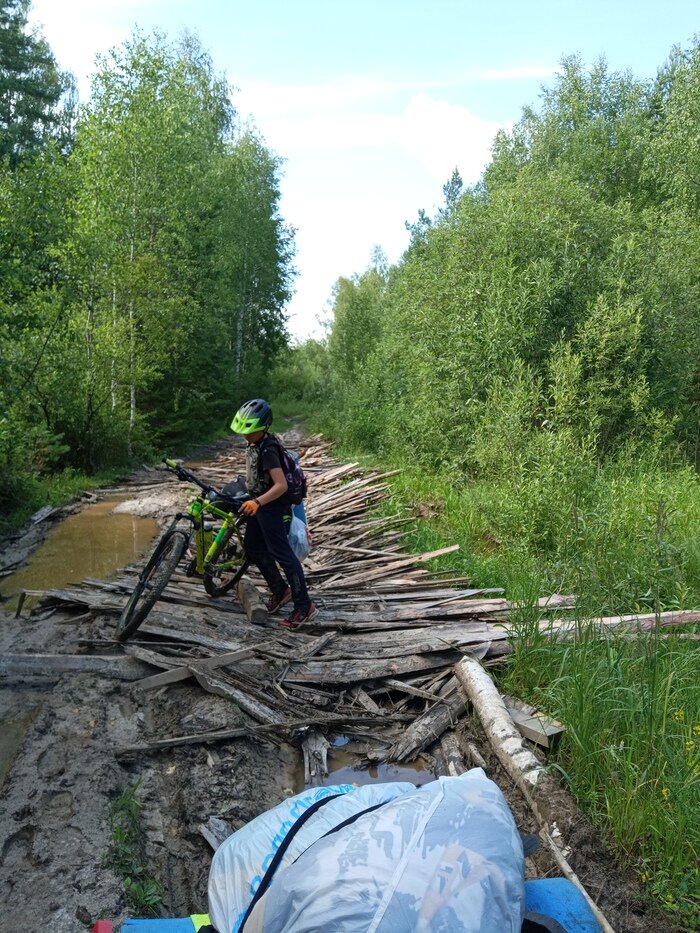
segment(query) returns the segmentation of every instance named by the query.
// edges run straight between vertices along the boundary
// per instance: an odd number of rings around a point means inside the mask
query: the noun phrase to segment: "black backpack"
[[[299,464],[297,454],[285,448],[277,437],[269,434],[265,440],[276,444],[279,451],[281,467],[285,476],[288,487],[287,492],[281,497],[281,501],[287,504],[299,504],[307,495],[307,481],[303,470]]]

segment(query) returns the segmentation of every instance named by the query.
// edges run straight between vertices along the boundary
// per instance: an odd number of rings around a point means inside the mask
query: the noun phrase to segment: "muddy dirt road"
[[[0,646],[3,658],[33,655],[112,659],[99,670],[57,670],[53,661],[22,668],[5,662],[0,668],[1,771],[0,822],[0,928],[10,930],[84,931],[99,917],[118,921],[128,914],[123,881],[110,869],[110,803],[138,779],[146,852],[151,871],[163,886],[162,915],[177,916],[206,911],[206,888],[212,850],[198,827],[215,815],[236,828],[303,786],[304,775],[298,737],[253,731],[257,724],[228,698],[204,691],[192,678],[153,691],[140,688],[137,681],[155,673],[158,668],[125,653],[114,640],[114,622],[134,574],[113,590],[103,590],[99,603],[88,605],[44,599],[15,617],[14,611],[0,613]],[[669,931],[673,928],[648,912],[633,880],[620,875],[598,836],[562,793],[557,823],[571,852],[570,861],[617,931]],[[162,520],[186,491],[147,472],[134,477],[133,508],[142,515]],[[490,774],[503,787],[523,833],[536,830],[531,815],[500,769],[476,723],[464,715],[456,729],[461,748],[473,741],[486,761]],[[438,742],[424,752],[408,771],[374,763],[372,771],[353,772],[358,781],[402,779],[419,783],[449,769],[443,750]],[[241,609],[232,603],[224,610],[184,607],[212,637],[222,639],[242,638],[246,621]],[[128,752],[166,736],[189,736],[241,727],[249,733],[231,740]],[[414,703],[422,710],[428,704],[418,695],[404,694],[396,704],[395,742],[401,714]],[[139,641],[151,651],[176,651],[162,636],[145,634]],[[540,852],[527,867],[532,874],[559,874]],[[351,768],[361,760],[338,750],[329,767]],[[310,576],[320,590],[335,577],[319,564]],[[231,450],[223,445],[201,457],[202,470]],[[330,742],[346,742],[342,724],[323,730]],[[333,612],[328,601],[323,624],[331,629]],[[323,783],[349,779],[346,770]],[[256,631],[260,644],[268,636]],[[359,750],[357,740],[345,748]]]

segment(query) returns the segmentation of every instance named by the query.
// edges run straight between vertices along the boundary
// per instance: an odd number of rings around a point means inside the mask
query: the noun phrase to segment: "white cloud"
[[[276,113],[289,115],[322,111],[338,111],[361,102],[376,102],[398,94],[422,89],[443,87],[445,82],[392,82],[370,76],[349,76],[331,83],[317,84],[281,84],[269,82],[246,82],[241,90],[250,109],[254,112]]]
[[[420,94],[415,96],[401,115],[399,123],[399,137],[404,148],[418,156],[432,176],[440,181],[445,181],[457,165],[464,180],[471,183],[477,180],[489,158],[492,141],[500,126],[495,121],[485,121],[471,113],[466,107],[435,99],[426,94]]]
[[[262,95],[258,86],[251,92],[244,85],[234,99],[240,111],[251,113],[269,145],[292,160],[305,154],[324,152],[330,153],[391,149],[395,158],[402,154],[417,158],[435,179],[445,181],[457,164],[466,181],[476,181],[489,155],[492,140],[500,125],[496,122],[483,120],[461,105],[453,104],[424,92],[413,95],[405,106],[397,108],[396,101],[376,99],[396,92],[392,85],[357,82],[359,86],[351,85],[288,88],[266,85]],[[375,110],[352,108],[355,102],[374,103]],[[290,108],[279,105],[290,98]]]
[[[170,0],[33,0],[28,19],[30,26],[39,28],[49,43],[60,66],[75,75],[81,100],[85,100],[89,95],[91,77],[97,53],[104,53],[128,39],[137,21],[140,12],[163,6]]]

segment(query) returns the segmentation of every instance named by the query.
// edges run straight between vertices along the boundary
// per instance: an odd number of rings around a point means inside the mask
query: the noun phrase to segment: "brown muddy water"
[[[328,751],[328,775],[323,781],[324,786],[346,783],[359,785],[378,784],[400,781],[413,783],[417,787],[435,780],[435,775],[420,758],[400,766],[389,765],[385,763],[373,764],[368,767],[361,765],[358,752],[353,743],[348,743],[345,749],[342,737],[338,737],[333,745]]]
[[[132,497],[125,495],[104,498],[69,516],[49,531],[44,542],[34,553],[27,564],[0,582],[0,594],[11,599],[3,605],[10,610],[16,603],[17,594],[22,590],[61,588],[89,577],[109,579],[115,576],[117,571],[146,552],[158,530],[156,519],[139,517],[125,513],[114,513],[114,507]]]

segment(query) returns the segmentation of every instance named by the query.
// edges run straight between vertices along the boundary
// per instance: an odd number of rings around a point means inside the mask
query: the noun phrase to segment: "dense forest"
[[[4,512],[12,512],[21,496],[31,496],[35,477],[67,470],[91,471],[143,457],[167,443],[190,443],[220,428],[243,394],[253,391],[271,356],[287,342],[284,309],[293,279],[294,235],[278,214],[280,162],[252,129],[241,124],[231,103],[230,89],[196,39],[187,36],[173,44],[161,36],[139,36],[99,59],[88,102],[78,107],[71,76],[61,73],[45,40],[27,30],[28,0],[1,0],[0,5],[0,226],[0,491]]]

